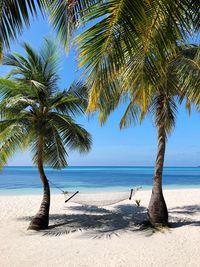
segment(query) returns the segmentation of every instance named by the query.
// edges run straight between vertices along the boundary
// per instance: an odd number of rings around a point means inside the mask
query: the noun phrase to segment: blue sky
[[[156,130],[152,125],[152,121],[150,117],[146,118],[143,124],[123,130],[119,130],[118,124],[124,110],[125,106],[120,106],[109,118],[105,126],[101,127],[98,122],[97,116],[77,118],[77,121],[85,127],[93,135],[93,144],[91,152],[85,155],[80,155],[74,152],[70,152],[68,160],[69,165],[79,166],[86,165],[91,165],[95,166],[100,165],[115,166],[113,165],[146,166],[153,166],[155,161],[157,144]],[[180,107],[176,126],[172,134],[169,138],[167,144],[165,166],[195,166],[200,165],[200,145],[199,138],[200,134],[199,113],[193,110],[190,118],[185,110],[184,106]],[[55,37],[46,20],[39,16],[38,19],[32,20],[30,28],[24,31],[24,33],[12,46],[10,51],[23,52],[20,44],[24,41],[28,42],[37,49],[40,47],[44,37]],[[67,88],[74,79],[79,77],[74,51],[71,51],[68,56],[61,47],[60,50],[62,58],[60,72],[61,79],[60,84],[60,88]],[[32,165],[31,156],[30,152],[23,152],[19,151],[10,159],[8,165]],[[2,77],[9,70],[1,65],[0,74]]]

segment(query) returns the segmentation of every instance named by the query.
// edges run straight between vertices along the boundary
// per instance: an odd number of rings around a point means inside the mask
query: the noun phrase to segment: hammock
[[[108,192],[88,193],[80,193],[79,191],[73,192],[64,192],[65,198],[66,198],[65,202],[67,202],[71,201],[71,202],[83,205],[92,206],[98,206],[98,207],[111,205],[129,199],[130,201],[133,196],[141,187],[133,189],[129,190],[131,191],[119,192]]]

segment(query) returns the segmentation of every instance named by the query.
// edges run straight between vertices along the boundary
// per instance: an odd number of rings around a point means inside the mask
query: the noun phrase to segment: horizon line
[[[62,169],[70,167],[144,167],[153,168],[156,166],[154,165],[69,165],[71,166],[67,166],[59,169]],[[164,168],[171,168],[175,167],[184,168],[200,168],[200,165],[194,166],[195,165],[191,166],[192,165],[188,166],[174,165],[166,165],[168,166],[164,166]],[[3,166],[3,168],[6,167],[33,167],[37,168],[37,166],[35,165],[11,165],[7,166]],[[44,167],[50,168],[54,169],[54,168],[50,166],[44,165]]]

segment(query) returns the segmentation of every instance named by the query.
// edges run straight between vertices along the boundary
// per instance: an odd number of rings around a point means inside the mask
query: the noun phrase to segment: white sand
[[[190,189],[186,190],[169,190],[165,191],[165,196],[169,209],[170,221],[173,222],[173,228],[162,233],[160,232],[152,233],[152,230],[138,230],[136,223],[145,217],[145,208],[147,207],[151,192],[149,191],[139,191],[133,199],[141,199],[141,208],[137,208],[134,204],[134,201],[126,201],[107,209],[98,209],[89,210],[77,205],[64,205],[64,200],[62,195],[52,195],[50,226],[54,226],[47,231],[42,233],[29,232],[25,230],[28,226],[30,217],[38,210],[42,196],[33,195],[29,196],[0,196],[0,267],[35,266],[62,266],[77,267],[81,266],[102,267],[118,267],[167,266],[193,267],[200,266],[200,189]],[[72,233],[66,234],[69,230]],[[74,233],[73,230],[79,230]]]

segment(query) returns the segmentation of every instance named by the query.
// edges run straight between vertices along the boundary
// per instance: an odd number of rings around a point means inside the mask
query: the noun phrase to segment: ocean
[[[56,170],[49,168],[44,168],[48,179],[56,185],[51,185],[51,191],[54,193],[59,193],[59,190],[55,186],[61,187],[64,191],[119,191],[128,190],[131,188],[140,186],[144,189],[151,189],[153,180],[154,167],[105,167],[70,167],[60,170]],[[33,167],[5,167],[0,173],[0,195],[7,194],[34,194],[41,193],[42,188],[37,168]],[[164,170],[163,182],[164,188],[196,188],[200,187],[200,167],[165,167]]]

